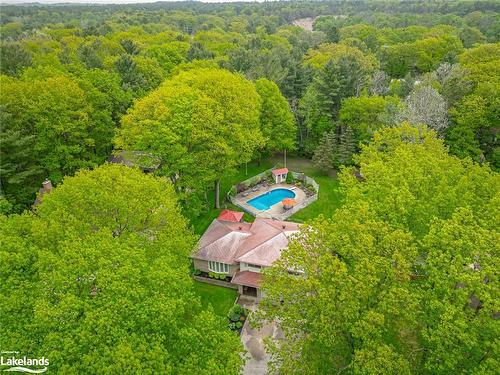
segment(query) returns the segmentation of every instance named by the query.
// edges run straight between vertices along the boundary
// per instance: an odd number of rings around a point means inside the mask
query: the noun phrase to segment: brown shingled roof
[[[262,278],[262,274],[254,272],[248,271],[240,271],[235,274],[232,279],[231,282],[235,284],[248,286],[252,287],[259,288]]]

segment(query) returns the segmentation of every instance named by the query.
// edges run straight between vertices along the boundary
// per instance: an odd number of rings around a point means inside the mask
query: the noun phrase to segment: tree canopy
[[[227,374],[237,373],[241,365],[239,338],[224,328],[226,324],[209,310],[202,310],[200,302],[193,294],[187,258],[193,244],[193,237],[180,213],[172,187],[166,179],[145,175],[138,170],[118,165],[104,165],[92,171],[81,171],[74,177],[67,177],[62,184],[44,196],[34,215],[2,217],[2,267],[1,278],[4,297],[0,305],[0,318],[4,331],[0,340],[2,347],[14,347],[19,351],[49,358],[51,370],[69,373],[94,372],[119,373],[187,373],[208,371],[212,373]]]
[[[330,218],[319,218],[307,224],[274,266],[264,272],[264,288],[266,295],[261,304],[260,316],[266,319],[278,320],[285,336],[295,340],[282,340],[275,346],[270,346],[276,370],[294,373],[306,372],[323,373],[346,371],[350,373],[448,373],[474,371],[493,373],[498,366],[497,343],[498,285],[494,270],[498,265],[498,234],[496,230],[499,177],[486,166],[481,166],[448,155],[442,141],[432,132],[423,127],[404,126],[384,129],[375,133],[372,143],[363,147],[355,161],[360,167],[361,180],[355,177],[352,169],[344,169],[341,175],[341,186],[346,196],[345,204]]]

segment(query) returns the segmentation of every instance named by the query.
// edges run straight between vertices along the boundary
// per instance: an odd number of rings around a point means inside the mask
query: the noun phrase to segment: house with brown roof
[[[194,263],[194,268],[205,276],[209,274],[224,275],[226,280],[238,288],[239,294],[260,299],[262,295],[260,288],[262,268],[268,267],[280,257],[281,251],[287,247],[290,237],[299,230],[299,226],[295,223],[264,218],[256,218],[253,224],[241,221],[242,213],[226,210],[212,222],[200,239],[196,248],[191,256]]]

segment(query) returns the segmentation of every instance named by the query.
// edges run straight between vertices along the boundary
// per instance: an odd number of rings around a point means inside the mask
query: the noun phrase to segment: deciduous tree
[[[215,182],[215,206],[219,207],[219,194],[220,178],[231,171],[237,166],[250,160],[255,150],[264,143],[259,127],[260,100],[253,84],[239,75],[218,69],[204,69],[200,68],[182,72],[163,84],[160,88],[136,103],[129,113],[124,117],[116,139],[116,145],[121,149],[149,151],[162,159],[162,173],[169,176],[180,192],[189,193],[194,189],[200,192],[207,188],[208,184]]]
[[[187,256],[194,244],[193,237],[179,211],[171,184],[164,179],[142,174],[139,170],[117,165],[104,165],[92,171],[82,171],[43,197],[35,215],[0,217],[2,260],[0,278],[5,297],[0,303],[0,323],[5,329],[0,338],[1,347],[14,347],[22,353],[49,358],[51,371],[69,373],[198,373],[237,374],[242,364],[240,339],[226,328],[226,322],[208,310],[203,311],[199,301],[193,294]]]

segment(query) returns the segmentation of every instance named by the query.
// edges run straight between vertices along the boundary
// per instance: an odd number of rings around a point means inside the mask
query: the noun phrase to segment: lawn
[[[209,304],[211,304],[216,314],[222,316],[226,317],[229,310],[233,305],[235,301],[237,296],[237,292],[236,290],[209,284],[197,281],[194,281],[194,289],[196,293],[200,296],[202,305],[205,310]]]
[[[232,186],[264,171],[274,166],[269,160],[263,160],[259,167],[257,162],[248,163],[247,168],[243,166],[237,170],[233,175],[227,176],[221,180],[220,195],[221,209],[212,208],[196,217],[190,218],[190,221],[193,226],[194,232],[199,235],[203,234],[206,229],[210,224],[219,214],[224,208],[233,209],[238,211],[242,210],[229,203],[225,203],[225,196]],[[214,192],[210,191],[208,195],[208,200],[213,208]],[[245,212],[244,221],[251,222],[255,219],[250,215]]]
[[[321,171],[308,159],[293,156],[287,158],[287,167],[292,170],[297,172],[301,172],[315,179],[320,186],[320,190],[318,200],[290,217],[289,221],[302,222],[315,218],[321,214],[329,218],[333,213],[341,204],[341,196],[339,190],[339,183],[336,177],[335,171],[331,170],[326,174]],[[242,210],[229,203],[225,203],[225,197],[230,188],[238,183],[266,170],[276,165],[283,166],[283,158],[280,154],[269,159],[263,160],[259,166],[257,162],[249,162],[246,169],[244,165],[236,171],[236,173],[226,177],[221,180],[221,209],[216,209],[212,208],[195,217],[189,218],[194,230],[196,234],[201,235],[224,208],[233,209],[238,211]],[[251,223],[255,218],[245,212],[244,220]],[[213,205],[214,195],[212,190],[208,195],[209,202]]]
[[[340,207],[341,203],[341,195],[339,189],[339,182],[336,176],[336,171],[330,170],[325,173],[317,167],[308,159],[293,156],[287,158],[287,166],[291,171],[303,173],[310,177],[314,178],[316,182],[320,185],[318,200],[290,217],[290,221],[301,223],[316,218],[321,214],[327,217],[331,217],[336,209]],[[277,155],[271,159],[271,164],[283,165],[283,160],[281,155]]]

